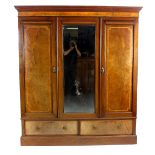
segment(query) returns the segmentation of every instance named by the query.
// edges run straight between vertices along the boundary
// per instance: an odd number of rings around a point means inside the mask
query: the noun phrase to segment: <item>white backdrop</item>
[[[71,0],[38,0],[37,2],[34,0],[28,1],[17,0],[3,1],[1,0],[0,3],[0,154],[17,155],[28,155],[32,154],[41,155],[61,155],[59,154],[68,155],[86,154],[93,155],[118,155],[131,155],[144,154],[155,155],[155,141],[154,143],[155,135],[155,68],[155,19],[153,15],[155,12],[153,0],[147,0],[143,1],[139,0],[107,0],[79,0],[75,1]],[[19,83],[19,77],[18,50],[18,33],[17,12],[14,7],[14,5],[24,5],[91,5],[111,5],[144,6],[140,13],[139,28],[139,54],[138,89],[138,114],[137,125],[138,145],[120,145],[98,146],[82,146],[44,147],[21,147],[20,144],[21,129],[20,116]]]

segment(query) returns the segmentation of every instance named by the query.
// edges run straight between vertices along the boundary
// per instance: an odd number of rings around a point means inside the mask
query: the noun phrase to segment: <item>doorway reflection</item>
[[[95,78],[95,25],[64,25],[63,28],[63,44],[64,66],[64,113],[94,113],[95,111]]]

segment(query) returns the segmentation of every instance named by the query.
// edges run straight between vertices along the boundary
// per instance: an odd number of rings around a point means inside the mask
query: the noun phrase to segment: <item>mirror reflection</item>
[[[64,66],[64,113],[94,113],[95,111],[95,104],[94,106],[95,100],[95,47],[95,26],[93,25],[64,25],[63,28],[63,44]]]

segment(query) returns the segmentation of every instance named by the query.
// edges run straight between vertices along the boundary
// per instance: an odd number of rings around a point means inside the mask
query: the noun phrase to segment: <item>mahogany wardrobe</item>
[[[14,6],[18,11],[19,39],[20,81],[21,115],[22,128],[21,145],[90,145],[113,144],[137,144],[136,130],[137,92],[138,44],[138,18],[141,7],[93,6]]]

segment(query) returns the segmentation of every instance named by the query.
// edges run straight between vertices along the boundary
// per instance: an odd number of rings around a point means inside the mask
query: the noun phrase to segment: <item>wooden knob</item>
[[[65,126],[63,126],[62,129],[65,130],[68,128]]]
[[[57,72],[57,70],[56,66],[53,66],[52,68],[52,72],[55,73]]]
[[[121,124],[118,124],[117,127],[119,130],[121,128]]]
[[[96,130],[94,129],[97,129],[97,127],[93,125],[92,128],[92,129]]]
[[[105,70],[103,66],[101,68],[101,74],[104,74]]]
[[[38,126],[37,125],[36,130],[40,130],[40,127]]]

